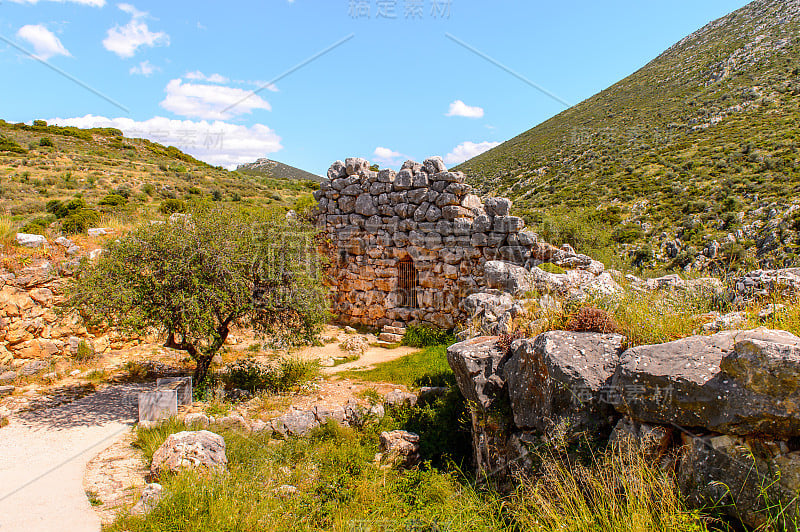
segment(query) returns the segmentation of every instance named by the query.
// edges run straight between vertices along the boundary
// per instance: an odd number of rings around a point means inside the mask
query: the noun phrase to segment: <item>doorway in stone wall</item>
[[[400,306],[404,308],[418,309],[419,306],[417,294],[419,289],[419,275],[410,257],[407,257],[398,262],[398,276],[399,300]]]

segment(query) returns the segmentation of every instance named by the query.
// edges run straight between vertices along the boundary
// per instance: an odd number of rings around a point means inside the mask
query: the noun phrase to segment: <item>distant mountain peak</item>
[[[238,166],[236,171],[248,174],[255,174],[278,179],[303,180],[317,182],[321,182],[323,178],[317,175],[280,162],[265,158],[258,158],[255,162],[243,164]]]

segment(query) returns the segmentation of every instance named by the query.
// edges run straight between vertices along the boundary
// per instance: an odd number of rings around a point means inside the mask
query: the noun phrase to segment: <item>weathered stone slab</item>
[[[455,375],[456,381],[462,394],[473,406],[484,409],[489,409],[505,385],[502,375],[502,368],[508,358],[508,353],[504,352],[497,347],[498,337],[480,337],[450,346],[447,351],[448,362],[453,370]]]
[[[596,428],[610,425],[614,421],[613,392],[609,385],[617,366],[622,349],[622,335],[552,331],[540,335],[533,339],[515,341],[512,347],[512,355],[503,368],[516,426],[524,429],[531,428],[546,431],[561,421],[569,421],[570,429]]]
[[[157,388],[161,389],[173,385],[178,385],[173,389],[176,389],[178,393],[178,405],[191,405],[193,401],[193,390],[192,379],[191,375],[186,377],[178,377],[158,378],[156,383]]]
[[[800,338],[783,331],[763,329],[748,331],[728,331],[709,336],[696,336],[665,344],[635,347],[624,352],[613,380],[614,387],[622,394],[617,409],[637,420],[652,423],[676,424],[685,427],[700,427],[720,433],[743,435],[764,434],[783,439],[800,436],[800,398],[797,381],[800,377],[797,356]]]
[[[158,391],[143,392],[138,394],[138,418],[139,422],[157,421],[177,415],[178,399],[178,390],[160,390]]]

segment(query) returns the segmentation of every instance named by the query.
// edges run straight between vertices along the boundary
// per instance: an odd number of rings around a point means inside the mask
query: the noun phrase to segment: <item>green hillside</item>
[[[99,213],[101,220],[93,219],[91,225],[115,223],[123,226],[140,220],[159,216],[198,201],[235,202],[255,207],[276,206],[291,208],[308,203],[317,184],[310,182],[231,172],[219,167],[213,167],[178,150],[145,140],[124,137],[120,131],[112,129],[85,129],[51,126],[37,120],[33,125],[15,124],[0,121],[0,214],[4,219],[4,227],[11,226],[13,231],[25,229],[35,232],[51,231],[58,233],[62,223],[53,206],[56,202],[66,203],[77,199],[83,208]]]
[[[264,176],[277,179],[302,180],[316,182],[321,182],[323,178],[317,175],[280,162],[268,159],[259,159],[253,163],[244,164],[237,167],[237,172],[249,175]]]
[[[749,265],[797,265],[799,217],[790,207],[800,200],[800,129],[800,0],[758,0],[688,36],[638,71],[613,86],[511,140],[459,166],[481,192],[507,195],[516,201],[517,208],[543,236],[600,254],[608,262],[660,268],[696,267],[726,269]],[[719,249],[714,260],[696,260],[705,248],[708,256],[716,255],[710,247]]]

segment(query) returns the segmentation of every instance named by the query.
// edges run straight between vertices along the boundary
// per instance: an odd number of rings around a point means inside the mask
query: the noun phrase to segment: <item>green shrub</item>
[[[33,234],[37,234],[44,235],[46,230],[49,226],[55,219],[55,217],[51,215],[50,217],[40,217],[30,220],[22,227],[20,231],[24,233]]]
[[[0,152],[8,152],[22,154],[27,153],[27,150],[21,147],[17,142],[12,139],[6,137],[0,136]]]
[[[562,274],[566,273],[566,270],[554,264],[550,263],[544,263],[537,266],[542,270],[549,273],[554,274]]]
[[[42,137],[39,142],[39,146],[44,147],[54,147],[54,144],[52,140],[48,137]]]
[[[402,345],[420,348],[441,345],[449,345],[455,342],[455,338],[450,332],[428,325],[413,325],[408,327],[402,341]]]
[[[95,357],[95,352],[93,348],[85,341],[81,340],[79,344],[76,352],[74,356],[75,360],[80,361],[85,361],[91,359]]]
[[[81,209],[71,213],[62,220],[62,232],[66,234],[79,234],[86,233],[88,229],[100,223],[100,213],[91,209]]]
[[[167,199],[160,205],[159,211],[164,214],[169,215],[175,213],[185,213],[187,209],[187,205],[184,201],[176,199]]]
[[[264,390],[274,392],[285,392],[297,387],[317,376],[319,368],[316,361],[306,361],[294,359],[284,359],[276,366],[269,366],[261,363],[251,358],[244,358],[227,365],[221,377],[226,387],[252,391]]]
[[[125,205],[128,201],[126,197],[118,194],[111,194],[102,198],[97,204],[101,206],[113,207],[117,207]]]
[[[81,198],[75,198],[66,202],[58,200],[52,200],[47,203],[45,208],[48,213],[54,214],[56,218],[61,219],[77,211],[86,210],[88,207],[85,201]]]

